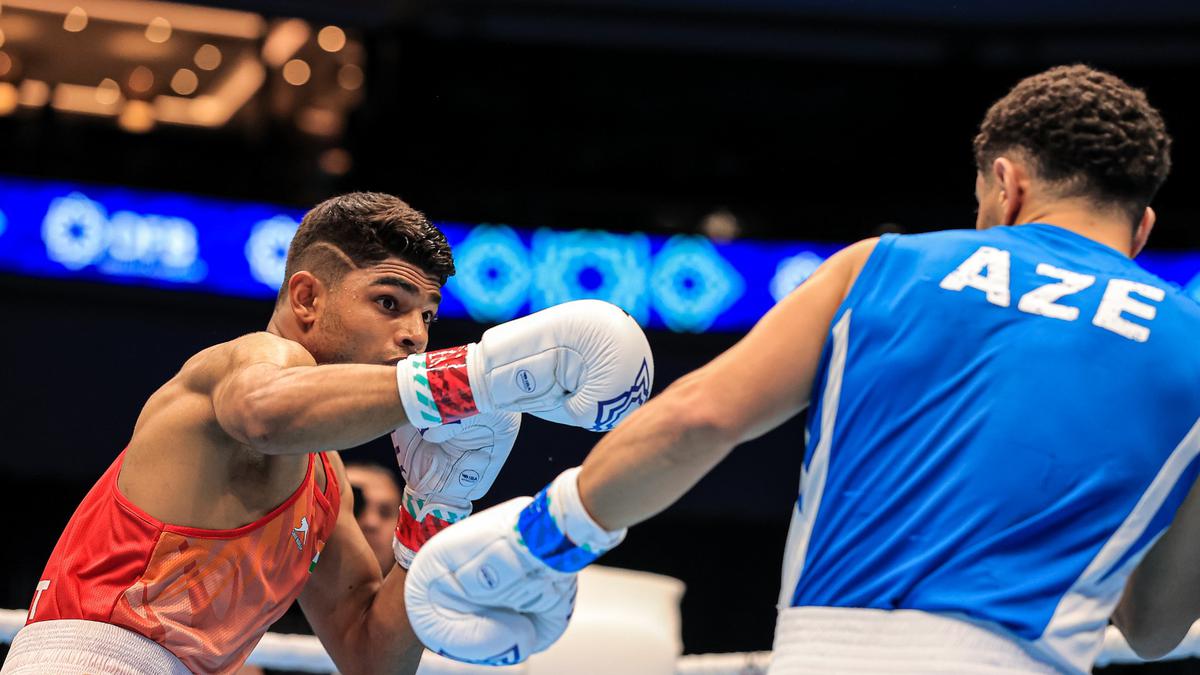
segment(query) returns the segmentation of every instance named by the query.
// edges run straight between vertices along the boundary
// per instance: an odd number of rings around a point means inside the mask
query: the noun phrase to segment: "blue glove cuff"
[[[530,552],[548,566],[561,572],[570,573],[577,572],[596,560],[604,551],[598,553],[586,548],[577,546],[562,530],[550,512],[549,484],[535,496],[533,502],[520,512],[516,529]]]

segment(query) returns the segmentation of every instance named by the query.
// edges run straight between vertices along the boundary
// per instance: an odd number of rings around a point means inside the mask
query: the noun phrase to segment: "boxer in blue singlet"
[[[513,500],[451,529],[417,558],[407,591],[420,600],[440,575],[489,564],[515,578],[571,573],[619,540],[621,529],[648,518],[672,503],[738,444],[757,437],[808,407],[805,460],[784,562],[772,673],[1087,673],[1100,650],[1103,634],[1131,574],[1171,523],[1200,471],[1200,305],[1134,263],[1155,222],[1149,203],[1168,174],[1170,141],[1159,114],[1140,91],[1111,75],[1082,66],[1058,67],[1022,81],[988,111],[975,141],[977,228],[859,242],[834,256],[723,356],[680,380],[598,444],[581,468],[566,472],[530,503]],[[1182,609],[1147,631],[1141,627],[1164,592],[1151,580],[1131,588],[1118,620],[1138,650],[1161,651],[1190,619]],[[455,593],[467,607],[521,609],[466,586]],[[515,566],[497,552],[469,557],[487,542],[524,562]],[[1158,551],[1149,559],[1167,566],[1180,555]]]

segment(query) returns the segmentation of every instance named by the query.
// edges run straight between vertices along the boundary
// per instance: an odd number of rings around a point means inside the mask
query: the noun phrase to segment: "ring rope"
[[[307,635],[266,633],[246,663],[269,668],[318,673],[333,673],[336,667],[317,638]],[[676,675],[753,675],[766,672],[772,652],[758,652],[684,655],[677,660]],[[1096,662],[1098,667],[1114,664],[1133,664],[1142,663],[1116,628],[1109,626],[1106,632],[1103,648]],[[0,609],[0,644],[9,644],[25,622],[27,610]],[[1161,660],[1179,660],[1200,657],[1200,623],[1194,625],[1179,646]]]

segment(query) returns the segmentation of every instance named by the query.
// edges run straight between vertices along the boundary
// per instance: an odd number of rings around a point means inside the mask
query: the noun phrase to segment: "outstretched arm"
[[[806,406],[824,343],[833,317],[873,249],[876,240],[864,240],[832,256],[806,282],[765,315],[746,337],[707,365],[677,381],[605,437],[589,454],[578,477],[582,503],[597,523],[609,530],[617,530],[650,518],[679,499],[738,444],[757,437],[783,423]]]
[[[187,366],[196,369],[192,379],[209,388],[218,423],[228,435],[264,454],[308,453],[314,448],[345,449],[365,443],[407,423],[397,388],[395,367],[382,365],[350,364],[317,365],[312,356],[299,344],[268,333],[255,333],[199,355]]]
[[[299,598],[300,605],[314,630],[341,672],[351,675],[359,673],[415,673],[423,650],[410,626],[404,606],[405,570],[395,565],[386,577],[381,577],[378,563],[353,515],[353,495],[341,461],[334,452],[329,454],[336,476],[330,476],[328,480],[338,480],[342,497],[339,516],[333,533],[322,549],[320,559]]]
[[[805,407],[831,321],[875,245],[867,240],[832,257],[804,284],[769,313],[741,342],[706,366],[678,381],[602,439],[581,467],[567,470],[533,498],[517,498],[456,523],[428,542],[414,560],[407,580],[410,618],[416,633],[434,651],[472,662],[515,663],[550,646],[564,631],[573,606],[575,573],[620,542],[627,527],[650,517],[674,503],[737,444],[767,432]]]

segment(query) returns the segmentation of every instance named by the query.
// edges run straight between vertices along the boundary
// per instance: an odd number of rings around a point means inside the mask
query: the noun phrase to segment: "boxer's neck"
[[[266,332],[303,344],[303,332],[298,322],[295,317],[291,312],[281,311],[277,305],[269,320]]]
[[[1134,257],[1134,236],[1126,214],[1108,210],[1098,210],[1091,205],[1073,200],[1062,200],[1040,203],[1033,203],[1016,215],[1016,223],[1040,223],[1052,225],[1064,229],[1112,248],[1128,257]]]

